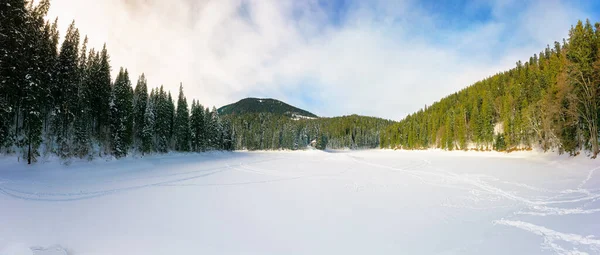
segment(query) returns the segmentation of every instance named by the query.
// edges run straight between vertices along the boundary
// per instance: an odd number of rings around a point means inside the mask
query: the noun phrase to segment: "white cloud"
[[[89,35],[91,45],[100,48],[105,41],[110,51],[114,72],[121,66],[128,68],[134,80],[139,73],[145,72],[151,86],[164,86],[176,93],[179,82],[183,82],[187,99],[196,98],[206,105],[224,105],[248,96],[267,96],[281,99],[308,109],[316,114],[328,116],[355,113],[399,119],[412,112],[476,81],[513,66],[515,62],[542,50],[545,46],[566,36],[568,27],[578,19],[586,17],[583,12],[560,1],[540,1],[529,4],[516,15],[505,10],[514,2],[497,1],[493,6],[491,20],[458,30],[447,28],[437,15],[426,13],[415,1],[382,1],[367,4],[362,1],[352,4],[346,11],[340,24],[329,25],[327,13],[314,1],[272,0],[230,0],[208,1],[180,0],[53,0],[50,16],[58,16],[63,32],[73,18],[83,34]],[[316,103],[307,104],[300,99],[312,96]],[[307,94],[296,96],[292,92]]]

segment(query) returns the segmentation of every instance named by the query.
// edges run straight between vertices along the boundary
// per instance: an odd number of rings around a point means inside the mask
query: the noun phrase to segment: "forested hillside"
[[[147,81],[142,73],[133,89],[127,69],[121,68],[114,82],[111,77],[111,62],[106,46],[100,50],[88,49],[87,36],[82,40],[74,22],[70,25],[59,48],[59,33],[56,20],[48,22],[45,17],[50,7],[49,0],[41,0],[37,5],[24,0],[6,0],[0,4],[0,153],[16,153],[31,164],[42,154],[54,154],[66,159],[73,157],[90,158],[97,156],[112,155],[118,158],[134,152],[140,153],[176,151],[202,151],[214,149],[232,149],[231,130],[228,124],[221,121],[214,107],[210,110],[194,100],[190,111],[181,86],[176,106],[170,93],[161,87],[148,91]]]
[[[579,21],[569,32],[569,38],[561,43],[556,42],[539,53],[533,55],[526,63],[518,62],[516,67],[508,71],[497,74],[474,84],[410,115],[401,121],[387,128],[381,138],[381,148],[419,149],[440,148],[449,150],[460,149],[507,150],[526,149],[538,146],[546,150],[556,150],[574,155],[583,150],[588,151],[594,158],[599,152],[598,146],[600,102],[600,23],[593,25],[588,21],[584,22]]]
[[[379,136],[382,130],[394,122],[378,118],[354,115],[330,118],[318,118],[312,119],[294,118],[281,114],[275,114],[267,112],[236,115],[229,115],[222,117],[233,125],[235,149],[262,150],[285,149],[295,150],[304,149],[308,146],[312,146],[318,149],[340,149],[379,148]]]
[[[278,100],[272,99],[246,98],[235,103],[224,106],[218,109],[218,113],[221,115],[235,114],[256,113],[270,113],[283,115],[294,118],[314,118],[318,117],[314,114],[305,110],[300,109]]]
[[[219,114],[232,125],[234,136],[234,145],[235,149],[259,150],[272,150],[285,149],[294,150],[305,149],[310,146],[320,149],[342,149],[375,148],[379,147],[379,136],[382,130],[393,122],[377,118],[354,115],[330,118],[319,118],[315,114],[274,99],[245,98],[233,104],[227,105],[218,109]]]

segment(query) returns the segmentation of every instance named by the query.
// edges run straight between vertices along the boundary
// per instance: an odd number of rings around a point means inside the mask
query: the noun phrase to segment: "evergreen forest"
[[[51,1],[4,0],[0,6],[0,154],[13,154],[30,164],[47,155],[55,155],[65,160],[73,158],[89,159],[108,156],[117,158],[173,151],[186,152],[200,152],[214,150],[300,150],[311,146],[318,149],[346,149],[379,148],[400,149],[489,150],[506,151],[540,149],[575,155],[583,152],[594,159],[600,152],[600,23],[592,24],[589,20],[577,22],[569,31],[568,38],[550,45],[524,62],[518,61],[515,67],[482,80],[427,106],[397,122],[378,118],[354,115],[323,118],[276,100],[249,98],[219,109],[207,107],[196,100],[187,100],[182,83],[176,96],[162,86],[150,88],[144,74],[134,77],[122,66],[116,77],[110,77],[113,69],[106,45],[97,49],[88,44],[88,38],[81,35],[73,20],[59,43],[58,19],[46,18]]]

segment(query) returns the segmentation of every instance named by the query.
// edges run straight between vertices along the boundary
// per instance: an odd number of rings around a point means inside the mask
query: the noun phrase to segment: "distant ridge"
[[[293,118],[318,118],[318,116],[310,112],[290,105],[279,100],[268,98],[246,98],[234,103],[221,107],[216,111],[221,115],[229,115],[233,114],[237,115],[249,113],[268,113],[284,115]]]

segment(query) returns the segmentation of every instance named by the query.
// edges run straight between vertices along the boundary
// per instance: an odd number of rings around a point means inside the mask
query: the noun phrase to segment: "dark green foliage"
[[[316,115],[307,111],[300,109],[275,99],[245,98],[233,104],[227,105],[220,108],[216,111],[222,116],[232,114],[237,114],[237,115],[249,113],[269,113],[283,115],[290,117],[303,117],[316,118]]]
[[[204,107],[198,103],[194,100],[192,104],[191,111],[190,123],[191,135],[191,147],[192,151],[200,152],[206,150],[206,129],[204,113]]]
[[[23,95],[21,88],[25,83],[24,77],[27,70],[27,60],[18,53],[26,52],[27,38],[28,31],[26,24],[28,24],[29,14],[23,0],[8,0],[0,5],[0,93],[2,109],[0,113],[0,145],[10,150],[19,127],[18,123],[20,102]],[[15,129],[11,129],[11,124],[15,125]],[[11,136],[11,132],[15,132]]]
[[[57,65],[57,81],[54,85],[52,94],[55,106],[54,113],[56,117],[54,119],[54,133],[56,137],[56,142],[58,146],[57,152],[61,158],[67,158],[71,156],[73,151],[71,140],[73,132],[73,124],[78,106],[78,91],[80,80],[78,48],[79,44],[79,31],[75,26],[75,22],[72,22],[68,29],[61,47]]]
[[[168,96],[161,85],[160,89],[155,90],[154,93],[151,97],[151,103],[153,106],[153,115],[155,120],[154,127],[154,148],[159,152],[167,152],[169,148],[169,139],[171,131],[172,114]]]
[[[89,127],[91,110],[90,99],[90,91],[92,84],[92,82],[89,75],[91,66],[88,62],[93,63],[93,50],[88,59],[87,52],[87,44],[88,40],[86,36],[80,54],[79,73],[80,80],[78,90],[78,102],[77,109],[75,113],[74,133],[73,144],[73,154],[79,158],[83,158],[90,155],[89,154],[91,150],[90,125]]]
[[[51,26],[43,20],[50,6],[47,0],[41,1],[36,5],[30,4],[28,8],[25,7],[25,1],[11,1],[0,3],[0,55],[0,104],[3,109],[0,112],[0,147],[6,147],[8,152],[15,141],[21,149],[23,158],[26,158],[28,163],[35,162],[39,153],[38,148],[41,143],[42,125],[44,117],[43,111],[50,82],[49,62],[53,56],[50,50],[53,42]],[[9,133],[12,128],[13,134]]]
[[[175,149],[179,151],[190,151],[190,146],[191,138],[189,120],[189,112],[188,108],[187,101],[183,93],[183,88],[181,84],[180,86],[176,114],[174,123],[175,139]]]
[[[45,17],[50,6],[49,0],[33,2],[21,0],[7,0],[0,4],[0,153],[17,153],[30,164],[42,154],[53,153],[67,160],[71,157],[88,158],[110,154],[118,158],[128,155],[132,148],[144,154],[155,151],[163,153],[173,149],[188,151],[192,142],[196,151],[211,149],[232,149],[231,126],[226,122],[222,122],[214,110],[207,115],[197,101],[192,108],[192,122],[182,89],[179,96],[177,114],[169,92],[156,89],[148,96],[147,82],[144,75],[140,76],[134,94],[127,70],[122,69],[112,85],[109,53],[105,45],[101,51],[88,50],[87,36],[81,45],[79,32],[72,21],[65,35],[59,51],[58,21],[47,22]],[[193,122],[195,130],[194,138],[190,133],[190,126]]]
[[[232,128],[234,148],[239,149],[257,150],[288,149],[292,150],[303,149],[312,144],[314,147],[337,149],[349,148],[353,149],[364,148],[377,148],[380,143],[380,131],[394,122],[377,118],[360,116],[355,115],[331,118],[301,119],[291,118],[285,115],[268,113],[250,113],[238,115],[224,115],[225,120],[231,122]]]
[[[225,119],[222,123],[221,149],[224,150],[231,151],[235,149],[234,145],[235,145],[234,135],[233,130],[233,128],[230,121]]]
[[[504,151],[507,149],[506,146],[506,142],[503,134],[500,134],[495,137],[494,150],[499,151]]]
[[[172,148],[174,147],[174,131],[175,111],[175,104],[173,99],[172,98],[170,91],[169,90],[166,103],[167,111],[169,116],[167,117],[169,118],[168,127],[169,132],[167,136],[168,144],[169,147]]]
[[[146,106],[144,116],[144,120],[140,138],[141,140],[140,150],[143,154],[151,152],[154,148],[154,144],[153,140],[155,129],[154,101],[149,100]]]
[[[133,104],[133,122],[134,144],[139,151],[141,148],[142,151],[149,152],[142,149],[142,142],[144,135],[144,124],[146,117],[145,115],[148,102],[148,96],[147,81],[143,73],[139,78],[134,91]]]
[[[112,92],[110,104],[111,114],[111,126],[110,130],[111,138],[111,147],[113,155],[118,158],[122,157],[127,155],[131,140],[132,135],[131,131],[133,107],[133,93],[127,70],[121,69],[115,81]]]
[[[500,73],[474,84],[433,104],[433,105],[408,116],[403,120],[387,128],[382,136],[382,148],[420,149],[439,148],[451,150],[457,148],[466,149],[470,143],[471,148],[487,150],[493,148],[499,150],[527,149],[536,146],[546,150],[555,148],[561,152],[567,152],[574,156],[581,149],[588,149],[594,158],[600,151],[598,142],[600,106],[600,24],[593,27],[589,21],[579,23],[571,29],[568,44],[555,43],[553,48],[548,47],[538,55],[533,55],[527,63],[518,62],[516,67],[508,71]]]
[[[586,149],[590,150],[594,159],[600,152],[598,136],[599,129],[600,87],[600,24],[596,24],[596,28],[594,28],[588,19],[584,25],[581,21],[570,31],[569,45],[567,55],[569,62],[567,70],[569,81],[572,86],[575,100],[570,103],[576,104],[577,112],[582,127],[580,131],[583,138],[583,143]]]
[[[102,50],[95,58],[93,69],[90,74],[90,78],[93,82],[91,89],[90,103],[94,107],[91,107],[92,127],[93,132],[97,140],[102,144],[108,144],[108,138],[110,122],[110,108],[109,104],[111,92],[111,82],[110,71],[111,73],[110,58],[105,45]]]
[[[315,148],[320,150],[324,150],[327,149],[328,139],[327,135],[325,134],[319,134],[318,136],[317,134],[317,139],[315,144]]]

